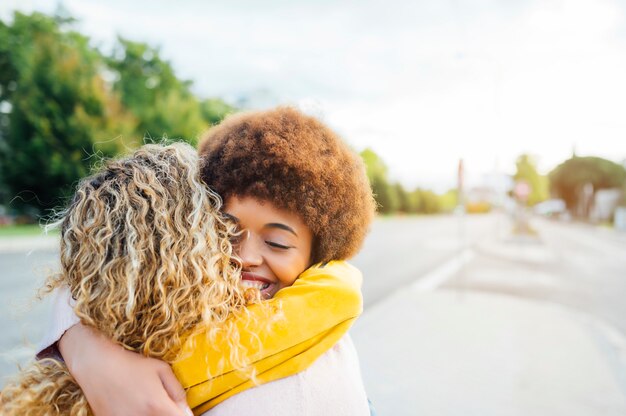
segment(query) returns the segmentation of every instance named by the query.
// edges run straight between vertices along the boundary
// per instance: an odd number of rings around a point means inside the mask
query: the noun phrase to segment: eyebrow
[[[279,223],[269,223],[264,226],[264,228],[276,228],[284,230],[289,232],[298,237],[298,236],[294,229],[285,224]]]
[[[284,230],[289,232],[298,237],[298,236],[295,230],[289,226],[285,224],[281,223],[269,223],[264,225],[264,228],[276,228]],[[224,212],[223,215],[232,221],[236,223],[239,223],[239,218],[231,214],[227,213]]]

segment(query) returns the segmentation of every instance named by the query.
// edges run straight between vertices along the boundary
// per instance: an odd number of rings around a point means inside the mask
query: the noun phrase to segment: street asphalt
[[[367,391],[381,415],[546,415],[589,416],[626,414],[626,354],[624,297],[626,289],[626,237],[611,230],[576,224],[561,224],[535,218],[532,224],[537,233],[533,235],[514,235],[510,231],[497,234],[488,234],[468,245],[467,250],[443,263],[365,311],[352,332],[358,350]]]

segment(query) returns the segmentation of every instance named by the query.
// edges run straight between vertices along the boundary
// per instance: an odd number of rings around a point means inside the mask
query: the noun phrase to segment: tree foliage
[[[398,182],[393,185],[393,189],[396,195],[397,199],[397,211],[404,213],[409,213],[416,212],[416,208],[417,204],[415,202],[414,194],[406,191],[404,187]]]
[[[114,78],[113,88],[120,95],[123,105],[131,111],[139,121],[136,134],[141,137],[161,137],[180,138],[195,144],[200,133],[206,128],[208,123],[204,119],[200,104],[190,91],[190,82],[178,80],[170,63],[162,59],[158,50],[144,43],[134,42],[120,37],[112,57],[108,58],[107,62]]]
[[[535,159],[531,156],[527,154],[523,154],[517,158],[516,165],[516,172],[513,178],[517,181],[524,181],[530,186],[530,193],[526,201],[527,205],[532,206],[549,198],[549,183],[547,177],[538,173]]]
[[[451,189],[439,197],[440,207],[443,212],[451,212],[455,210],[459,203],[458,193],[457,189]]]
[[[145,136],[159,139],[164,136],[195,142],[200,133],[235,109],[218,99],[198,100],[191,92],[191,83],[178,79],[170,63],[161,58],[158,50],[148,45],[120,38],[112,56],[104,56],[88,43],[90,39],[70,29],[74,21],[67,13],[52,17],[37,12],[29,15],[16,12],[10,24],[0,20],[0,198],[14,210],[36,214],[59,204],[77,180],[87,174],[92,164],[102,157],[114,156],[121,151],[138,146]]]
[[[417,188],[411,191],[406,190],[400,183],[391,183],[388,178],[388,168],[382,159],[372,149],[366,148],[361,154],[367,169],[367,173],[380,213],[387,214],[399,212],[407,214],[414,214],[418,213],[433,214],[453,209],[456,202],[456,193],[441,196],[431,191]],[[448,207],[452,204],[451,208]]]
[[[582,157],[574,156],[561,164],[549,173],[551,188],[554,193],[565,201],[568,209],[574,209],[579,201],[583,189],[586,184],[592,184],[594,192],[601,189],[615,188],[619,188],[623,187],[626,180],[626,171],[622,165],[613,162],[599,157]]]
[[[212,98],[204,100],[200,103],[200,109],[202,117],[205,121],[211,125],[217,124],[223,119],[230,114],[236,112],[236,108],[219,99]]]
[[[17,195],[15,207],[29,206],[38,211],[55,206],[73,183],[88,172],[90,163],[89,157],[95,153],[105,156],[112,156],[128,143],[126,134],[133,130],[135,121],[122,107],[117,97],[109,92],[99,73],[100,55],[89,47],[87,38],[75,32],[61,31],[61,24],[53,18],[38,13],[28,16],[16,12],[12,26],[0,21],[0,91],[0,101],[7,110],[0,123],[0,170],[8,195]]]
[[[441,204],[440,199],[438,195],[432,191],[428,190],[418,190],[420,197],[420,210],[419,212],[427,214],[433,214],[441,212]]]
[[[395,211],[398,206],[398,198],[394,188],[392,188],[387,178],[388,169],[383,160],[370,148],[365,148],[360,154],[366,166],[367,174],[374,196],[378,206],[378,211],[382,213],[390,213]]]

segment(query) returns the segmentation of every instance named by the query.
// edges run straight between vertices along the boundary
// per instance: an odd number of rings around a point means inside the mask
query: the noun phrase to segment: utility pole
[[[465,212],[464,183],[465,177],[465,171],[463,158],[459,159],[457,177],[457,209],[462,210],[462,212]]]
[[[458,217],[458,226],[459,256],[466,256],[468,249],[467,235],[466,228],[466,220],[465,193],[465,168],[463,158],[459,159],[457,174],[457,203],[456,214]],[[457,272],[457,278],[459,281],[459,290],[462,295],[466,290],[464,267],[461,267]]]
[[[515,231],[520,234],[532,234],[527,215],[527,203],[531,190],[530,184],[524,180],[519,180],[515,183],[514,194],[516,198],[517,206],[517,214]]]

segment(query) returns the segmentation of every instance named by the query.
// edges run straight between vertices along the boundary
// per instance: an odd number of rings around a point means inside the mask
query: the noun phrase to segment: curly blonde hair
[[[185,338],[201,330],[210,332],[232,312],[245,309],[246,295],[239,285],[240,277],[238,262],[234,261],[230,238],[235,229],[220,214],[221,199],[200,180],[197,152],[187,144],[176,143],[168,145],[145,145],[128,157],[109,161],[96,173],[80,182],[73,199],[59,221],[61,229],[61,271],[47,280],[47,290],[68,285],[75,303],[74,310],[83,323],[96,329],[127,349],[171,363],[177,358]],[[87,415],[91,413],[85,397],[63,363],[54,359],[45,359],[30,365],[0,393],[0,408],[3,415],[47,415],[52,414]]]

